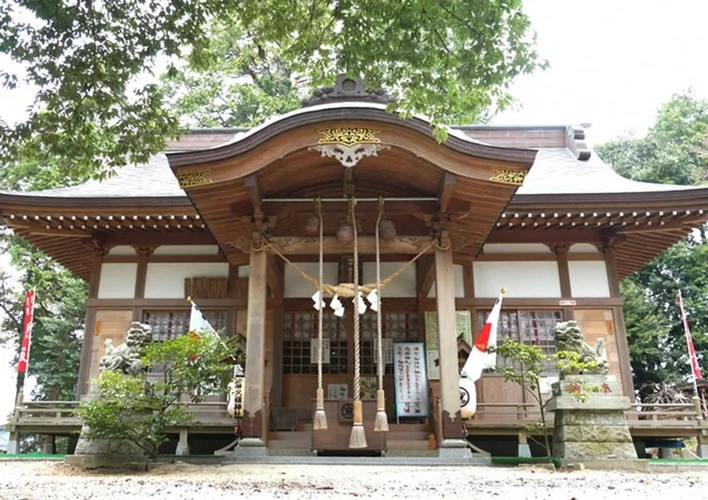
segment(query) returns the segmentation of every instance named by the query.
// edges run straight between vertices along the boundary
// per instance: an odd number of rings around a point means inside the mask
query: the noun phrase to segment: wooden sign
[[[397,417],[425,417],[429,416],[428,399],[428,389],[426,371],[424,342],[395,343],[393,351],[393,361],[395,389],[396,409]]]
[[[316,338],[312,338],[310,342],[310,364],[318,364],[318,358],[319,340]],[[330,356],[331,350],[330,345],[330,339],[324,337],[322,340],[323,345],[322,348],[322,364],[330,364]]]
[[[577,301],[575,300],[559,300],[559,306],[565,307],[570,306],[575,306],[577,305]]]

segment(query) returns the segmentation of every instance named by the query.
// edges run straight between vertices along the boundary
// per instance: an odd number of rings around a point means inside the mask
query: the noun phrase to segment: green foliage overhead
[[[244,30],[237,25],[224,26],[216,23],[212,29],[208,57],[199,64],[192,64],[183,70],[172,75],[164,74],[162,78],[168,103],[184,125],[203,127],[251,127],[259,125],[268,119],[292,111],[300,106],[301,99],[291,73],[275,48],[266,53],[260,51],[249,39]]]
[[[161,444],[166,441],[167,428],[189,424],[195,419],[187,404],[201,401],[205,394],[220,390],[225,386],[225,380],[232,371],[232,366],[223,362],[233,354],[233,350],[212,336],[206,333],[200,337],[186,335],[162,342],[154,342],[148,345],[142,358],[147,373],[134,377],[115,372],[102,372],[95,381],[100,397],[96,400],[83,402],[77,412],[90,430],[86,437],[94,439],[125,440],[143,449],[150,457],[156,457]]]
[[[696,349],[705,374],[708,347],[708,242],[705,225],[684,240],[663,253],[642,269],[622,282],[621,287],[634,384],[643,400],[649,399],[655,391],[669,384],[684,382],[690,373],[686,343],[677,300],[678,290],[682,292]],[[598,147],[599,153],[617,172],[626,177],[642,181],[689,185],[704,184],[708,179],[708,101],[690,92],[674,96],[659,108],[656,121],[644,138],[625,137]]]
[[[430,116],[434,123],[475,121],[483,118],[488,110],[509,105],[508,85],[516,77],[544,66],[535,49],[535,38],[520,0],[462,0],[444,3],[437,0],[412,0],[397,4],[385,0],[289,2],[270,0],[227,2],[212,0],[107,0],[99,3],[74,0],[38,1],[9,0],[0,4],[0,53],[7,54],[27,71],[23,74],[0,71],[0,81],[6,88],[30,83],[40,89],[27,119],[16,125],[0,122],[0,163],[17,159],[23,151],[32,153],[36,162],[58,157],[76,173],[103,175],[128,161],[140,163],[163,148],[165,138],[178,132],[178,118],[164,103],[165,97],[161,86],[145,80],[167,61],[167,75],[176,77],[183,62],[202,69],[213,63],[212,31],[215,22],[246,36],[239,38],[254,65],[269,65],[274,53],[298,80],[307,80],[312,87],[331,83],[338,72],[364,77],[370,86],[387,88],[398,98],[398,110],[405,116],[418,112]]]

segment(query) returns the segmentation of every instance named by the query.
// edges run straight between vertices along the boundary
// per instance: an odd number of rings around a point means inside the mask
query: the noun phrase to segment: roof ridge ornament
[[[585,128],[588,124],[584,124],[579,127],[568,127],[566,142],[569,149],[570,149],[579,161],[588,161],[592,153],[586,143]]]
[[[308,98],[303,99],[302,103],[302,107],[306,107],[334,102],[355,101],[365,101],[383,104],[389,104],[395,101],[384,89],[377,89],[370,91],[366,90],[364,80],[360,77],[352,78],[344,74],[339,74],[336,78],[335,85],[321,87],[313,91],[312,95]]]

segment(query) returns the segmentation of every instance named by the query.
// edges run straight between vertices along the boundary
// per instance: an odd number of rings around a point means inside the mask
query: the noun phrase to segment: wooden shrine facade
[[[375,280],[375,227],[381,199],[386,219],[396,231],[380,242],[382,278],[393,273],[417,256],[381,294],[386,338],[392,341],[422,342],[437,352],[439,365],[427,367],[432,406],[440,398],[439,446],[460,440],[459,362],[502,287],[507,289],[499,337],[510,336],[553,352],[552,329],[557,320],[577,319],[590,343],[604,337],[611,371],[621,380],[625,394],[633,393],[619,282],[708,219],[708,190],[639,183],[620,178],[583,145],[583,131],[567,127],[455,127],[443,143],[435,141],[429,123],[419,118],[402,120],[365,95],[348,93],[342,79],[327,103],[316,102],[250,130],[200,130],[187,135],[145,166],[127,167],[106,182],[35,193],[0,193],[0,213],[7,226],[89,282],[88,312],[78,392],[82,395],[95,374],[106,338],[119,344],[130,320],[151,323],[156,341],[184,333],[188,323],[187,295],[194,298],[215,327],[246,337],[246,376],[243,431],[253,444],[270,446],[273,415],[295,414],[294,428],[310,419],[318,380],[310,354],[317,319],[310,296],[316,291],[301,273],[316,277],[320,242],[310,225],[317,199],[322,202],[325,282],[332,284],[351,281],[353,242],[339,233],[351,220],[349,209],[354,204],[362,282]],[[329,310],[324,325],[330,346],[324,386],[345,387],[351,399],[353,374],[352,306],[347,302],[347,314],[339,320]],[[477,389],[480,404],[526,404],[523,392],[492,373],[484,375]],[[361,376],[375,376],[373,349],[374,314],[362,315]],[[385,381],[389,418],[394,418],[393,374],[388,364]],[[485,429],[509,417],[482,413],[474,418]]]

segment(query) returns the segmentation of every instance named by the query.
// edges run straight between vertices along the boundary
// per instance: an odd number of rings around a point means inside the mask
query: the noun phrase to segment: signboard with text
[[[393,352],[393,360],[395,387],[396,411],[397,417],[429,417],[427,378],[426,374],[425,351],[424,342],[408,343],[394,343]]]

